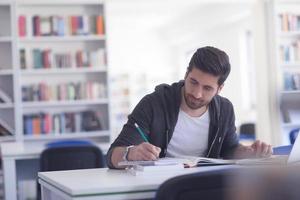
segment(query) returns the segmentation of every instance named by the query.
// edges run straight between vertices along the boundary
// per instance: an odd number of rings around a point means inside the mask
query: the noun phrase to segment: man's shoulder
[[[223,104],[225,104],[232,105],[231,101],[225,97],[218,95],[215,96],[215,97],[218,103]]]
[[[163,93],[169,92],[173,92],[179,90],[180,90],[184,83],[184,81],[181,81],[177,82],[170,84],[163,83],[156,86],[155,89],[154,93],[160,93],[165,92]]]
[[[228,108],[233,108],[233,104],[232,103],[228,98],[218,95],[216,95],[215,98],[215,102],[221,107],[224,109],[225,107],[225,109]]]

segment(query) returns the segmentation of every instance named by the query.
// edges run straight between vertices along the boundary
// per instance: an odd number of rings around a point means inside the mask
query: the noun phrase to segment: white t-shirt
[[[204,156],[208,146],[208,142],[209,122],[210,122],[208,109],[201,117],[192,117],[180,109],[177,122],[171,139],[167,148],[167,152],[166,156],[171,157],[194,156]]]

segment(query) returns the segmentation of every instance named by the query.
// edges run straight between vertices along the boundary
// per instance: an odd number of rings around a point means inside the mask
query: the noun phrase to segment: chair
[[[227,199],[227,192],[229,193],[233,189],[233,185],[230,179],[236,169],[232,169],[228,168],[229,169],[224,169],[211,171],[201,172],[179,176],[170,179],[163,183],[159,188],[156,194],[155,200],[194,200],[205,199],[214,200],[219,199],[217,200]]]
[[[294,143],[298,135],[300,128],[296,128],[296,129],[291,130],[289,134],[290,142],[291,144],[295,144]]]
[[[73,170],[78,169],[101,168],[105,166],[103,155],[101,150],[95,145],[88,141],[74,140],[70,140],[66,141],[62,141],[54,142],[47,144],[47,148],[41,153],[40,160],[40,172],[47,171]],[[38,199],[40,199],[40,187],[38,184]]]
[[[255,140],[255,124],[253,123],[243,123],[245,124],[241,124],[239,131],[240,139],[248,139]]]

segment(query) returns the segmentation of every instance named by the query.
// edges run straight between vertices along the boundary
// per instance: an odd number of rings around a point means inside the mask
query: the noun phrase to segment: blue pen
[[[135,124],[134,124],[136,128],[142,137],[145,142],[149,142],[149,141],[146,136],[144,132],[142,130],[138,125],[136,122]]]

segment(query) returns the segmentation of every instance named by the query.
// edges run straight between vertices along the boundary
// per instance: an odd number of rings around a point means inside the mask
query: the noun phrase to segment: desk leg
[[[3,169],[4,183],[5,199],[8,200],[17,200],[17,185],[16,168],[16,164],[14,159],[5,158],[2,162],[3,162]]]

